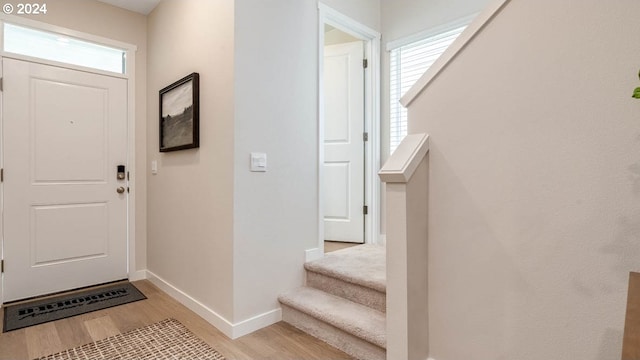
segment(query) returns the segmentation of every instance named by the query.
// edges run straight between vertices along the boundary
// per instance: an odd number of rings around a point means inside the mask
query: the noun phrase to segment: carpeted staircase
[[[386,356],[386,282],[385,247],[376,245],[363,245],[327,253],[324,258],[304,264],[307,276],[306,286],[280,296],[279,300],[283,310],[283,320],[304,331],[359,359],[373,360],[377,359],[384,360]]]

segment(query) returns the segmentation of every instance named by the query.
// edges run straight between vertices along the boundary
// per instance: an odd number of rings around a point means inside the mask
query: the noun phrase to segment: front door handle
[[[123,194],[125,192],[125,188],[121,186],[122,187],[118,187],[116,191],[117,191],[118,194]]]

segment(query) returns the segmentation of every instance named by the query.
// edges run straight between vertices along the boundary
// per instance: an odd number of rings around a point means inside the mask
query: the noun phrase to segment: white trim
[[[280,307],[234,324],[229,321],[205,305],[152,272],[146,270],[148,280],[177,301],[200,316],[231,339],[235,339],[276,323],[282,320],[282,311]]]
[[[319,1],[318,6],[320,13],[324,17],[321,17],[320,27],[321,33],[324,33],[324,24],[327,24],[340,30],[356,38],[364,40],[370,40],[375,38],[379,40],[381,36],[380,33],[356,21],[341,13]],[[320,45],[324,46],[324,41]]]
[[[131,282],[143,280],[147,279],[147,270],[139,270],[137,271],[129,272],[129,275],[128,280]]]
[[[325,16],[325,12],[319,2],[318,41],[318,107],[317,111],[318,137],[317,141],[318,149],[318,187],[317,191],[318,199],[318,247],[319,253],[314,253],[321,258],[324,254],[324,208],[324,165],[325,159],[324,148],[322,139],[325,138],[324,124],[322,120],[324,117],[324,98],[321,89],[324,89],[324,78],[322,72],[324,68],[324,46],[325,38],[324,34]],[[309,254],[307,249],[307,251],[307,257]]]
[[[386,51],[391,51],[397,48],[443,33],[466,25],[472,22],[473,19],[477,17],[480,13],[475,13],[438,26],[430,28],[420,32],[395,40],[391,41],[386,44]]]
[[[34,29],[56,33],[95,43],[128,51],[137,51],[137,46],[123,42],[70,29],[26,18],[0,13],[0,21],[23,26],[29,27]]]
[[[429,150],[429,135],[422,133],[417,134],[409,134],[404,138],[394,153],[389,158],[385,164],[379,172],[379,176],[382,181],[386,183],[407,183],[411,178],[418,167]]]
[[[369,65],[368,71],[365,72],[365,105],[365,129],[369,134],[369,140],[366,145],[365,202],[370,210],[365,222],[365,243],[379,243],[378,237],[380,226],[380,193],[381,183],[377,175],[380,163],[380,33],[340,13],[324,4],[319,2],[318,7],[319,12],[318,21],[318,51],[319,57],[318,68],[318,162],[318,248],[322,258],[324,251],[324,221],[323,217],[324,201],[323,177],[324,151],[323,141],[324,137],[324,98],[322,89],[324,88],[323,76],[324,60],[324,25],[327,24],[366,42],[365,52]],[[308,258],[319,255],[313,252],[307,254]]]
[[[0,56],[6,58],[30,62],[32,63],[57,67],[71,70],[100,75],[117,78],[128,79],[131,77],[129,75],[106,71],[98,69],[62,62],[61,62],[35,57],[8,52],[0,51]]]
[[[367,243],[379,244],[380,240],[378,237],[382,220],[381,217],[381,182],[377,175],[377,173],[381,166],[381,60],[380,56],[381,51],[380,34],[377,34],[377,36],[369,42],[369,62],[370,70],[366,76],[371,86],[366,86],[365,98],[368,105],[366,109],[369,113],[368,117],[370,120],[368,124],[369,141],[367,142],[368,160],[368,176],[369,186],[365,187],[366,191],[366,200],[370,210],[366,228],[365,239],[368,239]]]
[[[485,10],[479,14],[476,18],[454,42],[438,59],[403,97],[400,101],[404,107],[408,107],[415,99],[448,65],[465,48],[467,44],[471,42],[501,11],[511,0],[493,0]]]
[[[233,332],[233,324],[217,313],[189,295],[147,269],[147,279],[163,291],[183,305],[200,316],[230,338],[232,338]]]
[[[309,249],[305,251],[305,262],[309,262],[322,258],[324,254],[324,249],[316,248],[312,248],[314,249]]]
[[[138,183],[136,173],[136,113],[135,80],[136,68],[135,70],[136,50],[131,50],[126,52],[126,62],[125,67],[129,78],[127,82],[128,122],[127,171],[129,175],[127,182],[129,189],[127,200],[128,251],[128,260],[127,269],[129,274],[135,274],[138,270],[136,262],[136,209],[137,187]]]
[[[233,333],[231,337],[232,339],[236,339],[243,336],[266,327],[274,324],[282,320],[282,308],[278,308],[253,317],[249,319],[233,324]]]

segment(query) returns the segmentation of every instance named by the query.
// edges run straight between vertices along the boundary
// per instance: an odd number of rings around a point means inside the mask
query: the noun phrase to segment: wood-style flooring
[[[628,291],[626,315],[623,341],[622,360],[635,360],[640,359],[640,273],[631,272],[629,278],[629,284]]]
[[[358,243],[337,242],[335,241],[325,241],[324,244],[324,249],[325,253],[331,252],[355,246],[362,245]]]
[[[278,323],[235,340],[231,340],[207,322],[144,279],[134,283],[149,299],[103,310],[0,334],[0,359],[18,360],[23,359],[32,359],[82,345],[157,322],[167,318],[177,319],[191,331],[225,356],[228,360],[237,359],[273,359],[283,360],[290,359],[303,360],[307,359],[330,360],[352,359],[350,356],[310,336],[283,322]],[[4,316],[1,309],[0,316]]]

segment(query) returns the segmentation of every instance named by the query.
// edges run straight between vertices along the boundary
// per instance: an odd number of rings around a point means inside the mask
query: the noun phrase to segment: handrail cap
[[[429,135],[422,133],[418,134],[411,134],[406,136],[378,173],[381,180],[386,183],[404,183],[408,182],[422,160],[429,150]]]

